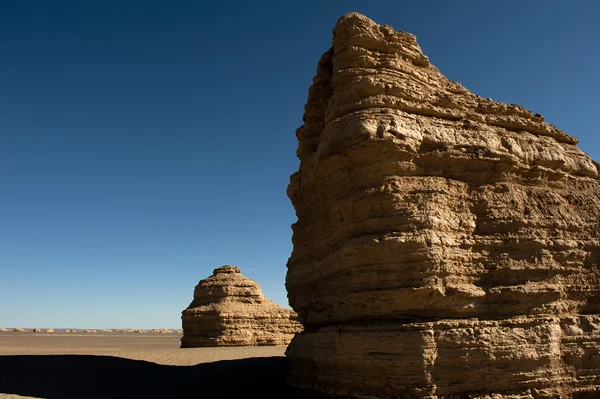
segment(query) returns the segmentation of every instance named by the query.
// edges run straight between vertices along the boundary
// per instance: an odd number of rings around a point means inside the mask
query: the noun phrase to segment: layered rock
[[[292,175],[288,191],[299,221],[292,226],[294,248],[288,264],[287,284],[289,301],[306,329],[288,346],[289,384],[334,396],[361,398],[432,398],[466,397],[579,399],[600,397],[600,166],[576,147],[577,140],[520,106],[483,99],[442,75],[422,52],[413,35],[378,25],[360,14],[344,14],[334,29],[333,47],[321,57],[305,109],[304,124],[297,131],[300,170]]]
[[[181,348],[218,346],[287,345],[295,333],[301,330],[301,326],[294,312],[278,305],[264,297],[258,284],[252,280],[243,276],[239,268],[231,265],[227,265],[215,269],[212,276],[200,281],[194,291],[194,298],[189,307],[182,312],[183,336],[181,340]]]

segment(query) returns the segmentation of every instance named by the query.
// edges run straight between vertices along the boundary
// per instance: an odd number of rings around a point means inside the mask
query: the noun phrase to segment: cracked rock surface
[[[498,398],[583,399],[600,398],[600,166],[576,146],[577,140],[523,107],[480,97],[442,75],[422,52],[413,35],[378,25],[361,14],[349,13],[340,18],[334,30],[333,45],[320,59],[305,109],[303,124],[297,131],[300,170],[291,176],[288,192],[299,220],[292,226],[294,250],[288,262],[287,285],[289,301],[306,329],[295,337],[287,351],[290,385],[337,397],[370,398]]]

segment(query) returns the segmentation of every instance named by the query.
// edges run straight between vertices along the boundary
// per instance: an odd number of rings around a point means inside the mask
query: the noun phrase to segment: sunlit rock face
[[[289,300],[305,328],[288,347],[290,385],[308,389],[309,396],[321,393],[337,397],[370,398],[511,398],[576,399],[600,398],[600,167],[575,145],[579,141],[520,106],[482,98],[444,77],[422,52],[413,35],[379,25],[358,13],[344,14],[334,29],[333,46],[321,57],[305,109],[303,125],[297,130],[300,170],[291,176],[288,192],[299,220],[293,226],[293,252],[288,262],[287,285]]]
[[[183,336],[181,340],[181,348],[199,347],[230,346],[286,345],[290,342],[294,334],[302,329],[295,313],[278,305],[264,297],[258,284],[252,280],[243,276],[239,268],[231,265],[227,265],[215,269],[212,276],[200,281],[194,291],[194,299],[187,309],[182,312]]]

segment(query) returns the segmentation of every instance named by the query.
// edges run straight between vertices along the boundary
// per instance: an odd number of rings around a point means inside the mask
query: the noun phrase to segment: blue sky
[[[268,297],[286,306],[285,265],[292,248],[290,225],[296,218],[285,192],[290,174],[297,169],[295,130],[301,123],[303,107],[320,54],[331,45],[331,32],[338,17],[348,11],[358,11],[381,23],[416,34],[423,51],[443,73],[479,95],[525,106],[580,140],[580,148],[600,160],[598,127],[600,80],[596,69],[600,62],[600,3],[595,1],[393,1],[212,2],[196,1],[45,1],[7,0],[0,2],[0,274],[0,327],[69,327],[92,328],[129,327],[179,327],[180,313],[191,301],[194,285],[221,264],[234,264],[259,283]]]

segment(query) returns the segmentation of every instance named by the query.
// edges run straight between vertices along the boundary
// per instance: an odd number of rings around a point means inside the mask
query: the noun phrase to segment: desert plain
[[[162,398],[213,397],[211,392],[220,397],[286,397],[284,346],[232,347],[221,347],[180,349],[181,333],[156,334],[150,333],[63,333],[35,333],[30,330],[23,332],[0,332],[0,398],[32,397],[37,398],[117,398],[121,397]]]

